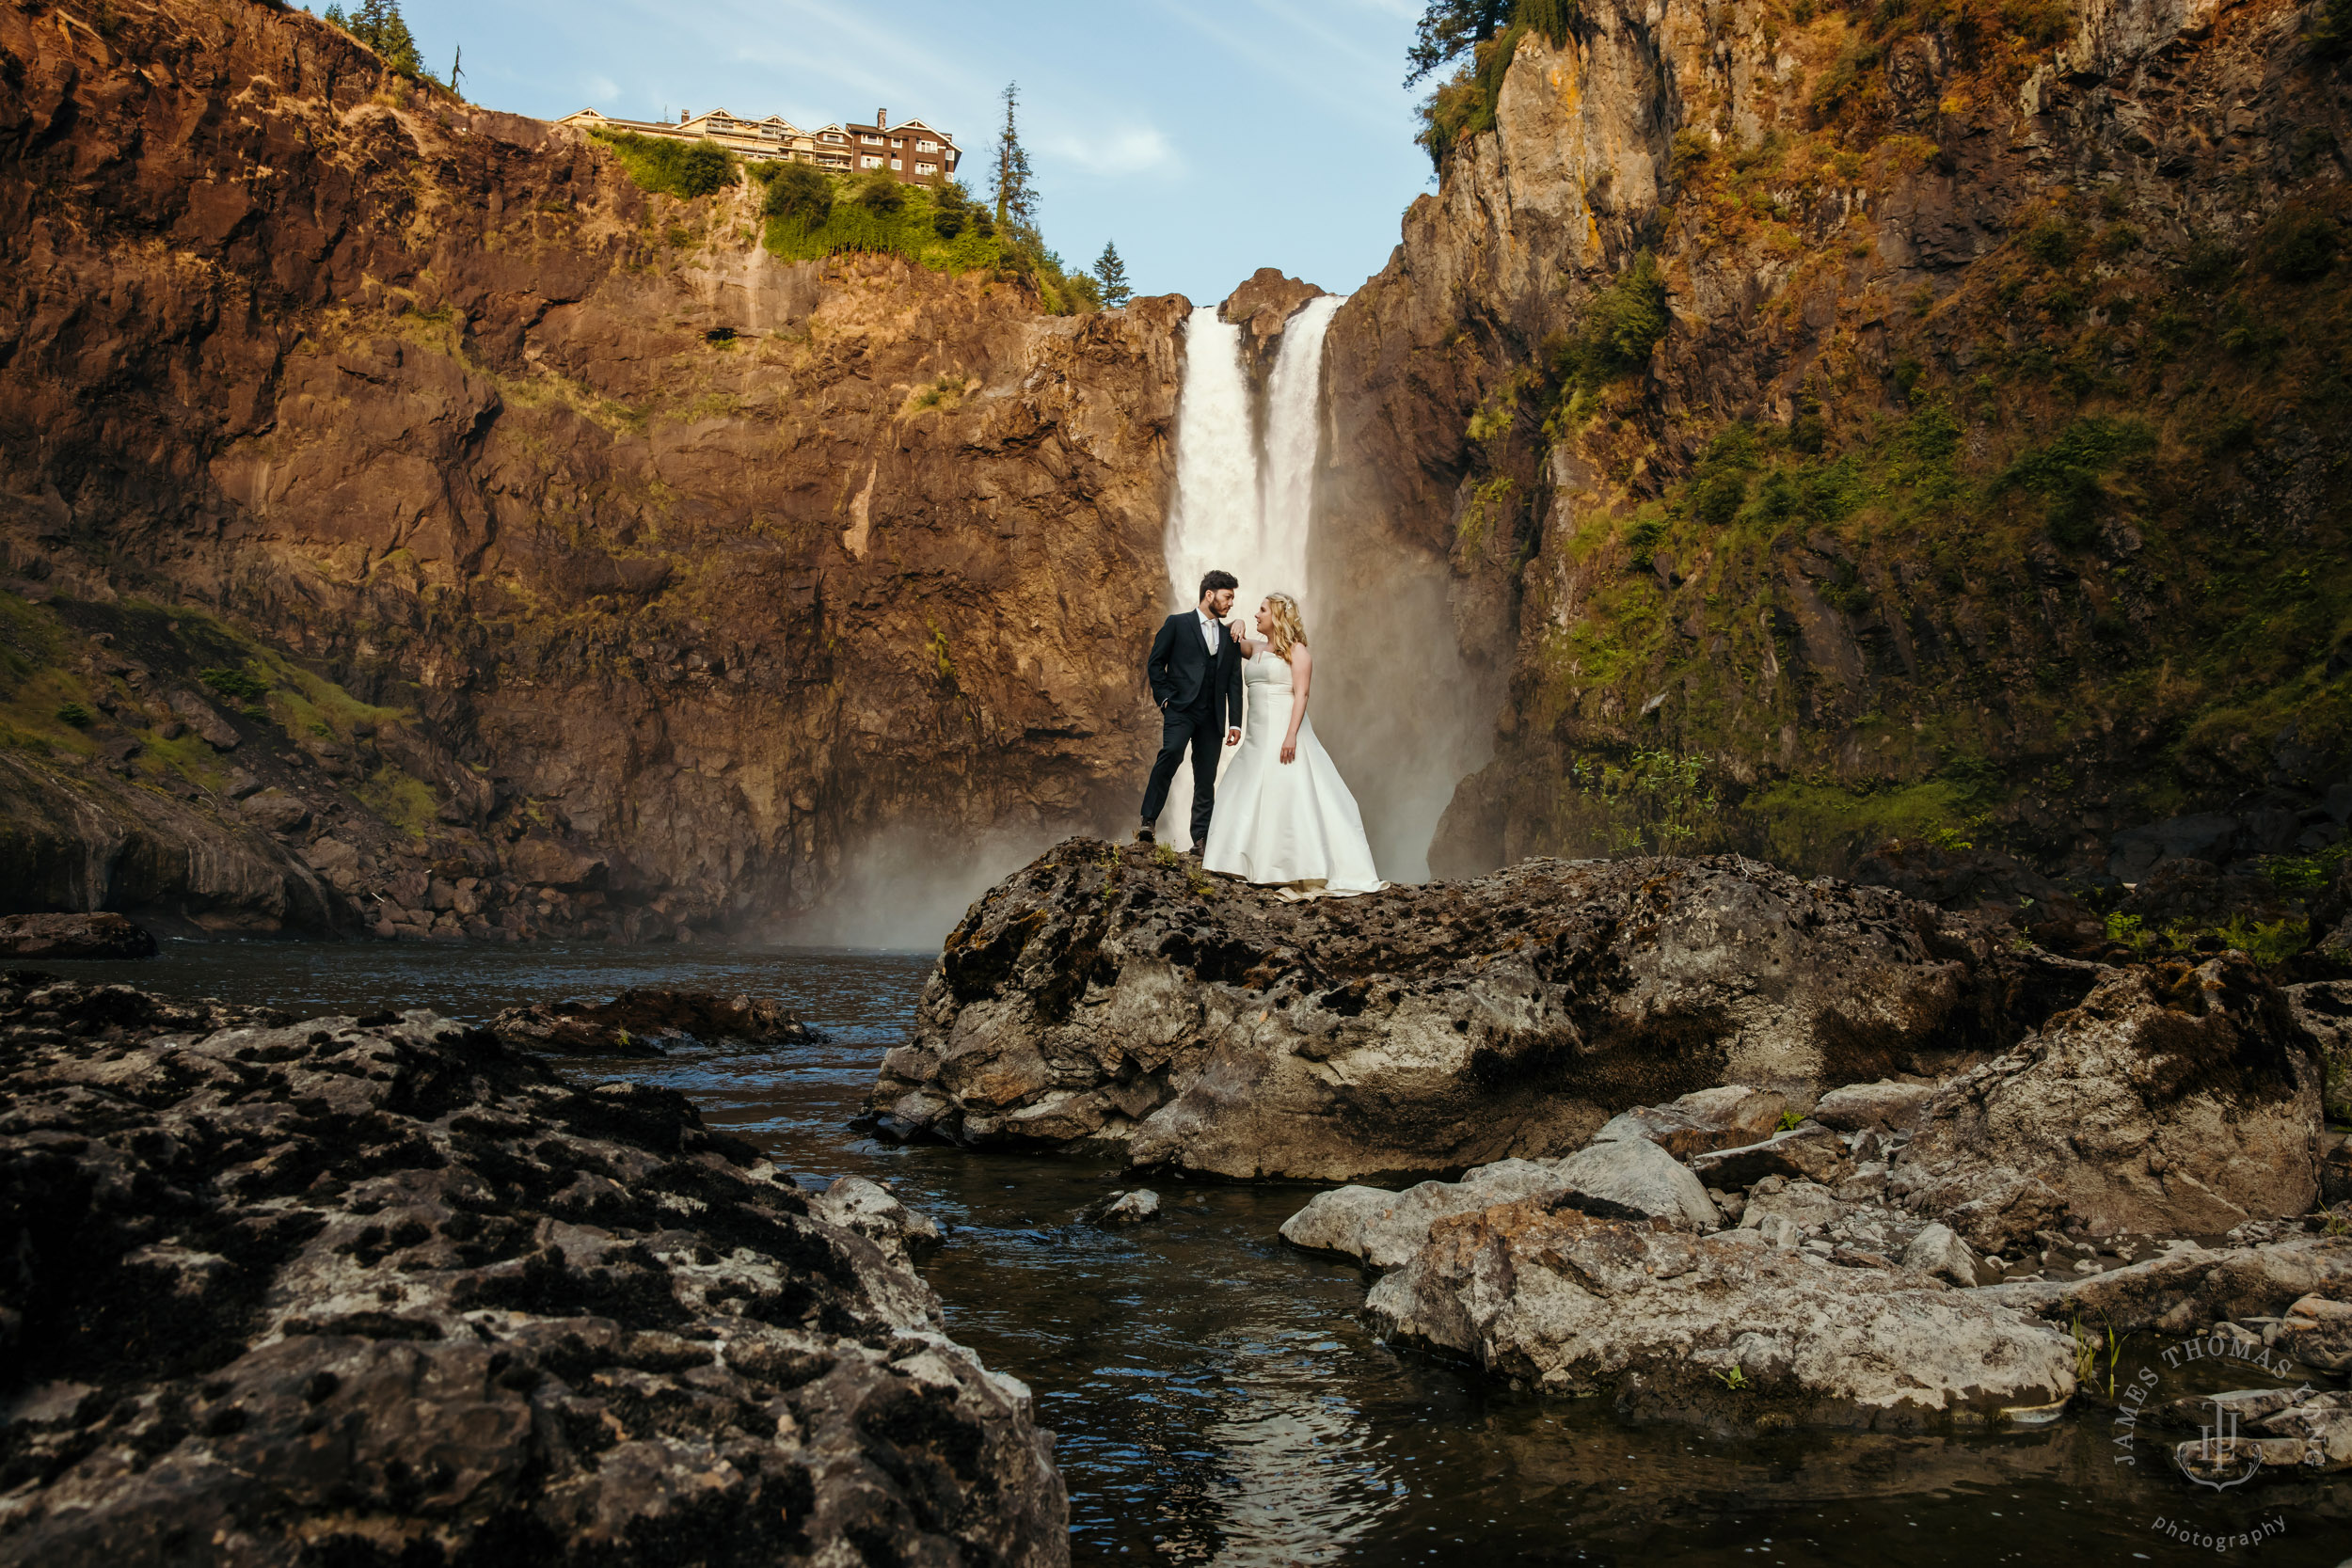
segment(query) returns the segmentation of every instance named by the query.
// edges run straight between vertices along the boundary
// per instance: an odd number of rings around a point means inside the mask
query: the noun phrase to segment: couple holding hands
[[[1189,828],[1204,869],[1283,888],[1295,896],[1360,894],[1381,888],[1357,804],[1306,717],[1313,667],[1296,600],[1285,592],[1266,594],[1254,614],[1254,630],[1231,614],[1239,583],[1228,571],[1212,570],[1203,577],[1196,608],[1167,618],[1152,644],[1146,671],[1163,720],[1162,743],[1144,796],[1137,839],[1152,843],[1176,771],[1190,750],[1194,789]],[[1219,755],[1231,747],[1233,758],[1219,780]]]

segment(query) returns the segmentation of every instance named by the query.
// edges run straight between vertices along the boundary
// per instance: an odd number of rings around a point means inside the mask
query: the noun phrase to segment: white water
[[[1325,295],[1309,302],[1287,322],[1267,384],[1263,462],[1255,438],[1252,391],[1243,360],[1241,327],[1220,321],[1214,307],[1198,307],[1187,320],[1185,370],[1180,394],[1175,493],[1164,546],[1177,610],[1197,603],[1199,579],[1213,567],[1231,571],[1240,581],[1235,611],[1248,621],[1264,594],[1280,591],[1298,599],[1311,633],[1315,608],[1307,596],[1307,556],[1321,427],[1321,365],[1325,334],[1343,297]],[[1159,822],[1161,840],[1181,848],[1189,845],[1190,782],[1188,762],[1180,768]]]

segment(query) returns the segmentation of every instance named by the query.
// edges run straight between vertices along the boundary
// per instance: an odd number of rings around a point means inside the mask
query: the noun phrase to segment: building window
[[[878,156],[865,156],[861,162],[861,166],[869,169],[880,168],[883,164],[884,160]]]
[[[826,133],[822,138],[825,142],[836,144],[845,143],[847,139],[844,135],[833,133]]]
[[[884,138],[879,135],[867,134],[861,135],[861,140],[865,145],[879,146],[884,145]]]
[[[924,139],[917,142],[917,150],[925,152],[936,152],[940,150],[939,144],[931,139]]]
[[[938,172],[938,166],[931,162],[918,162],[915,166],[915,172],[919,175],[931,175]]]
[[[902,160],[896,158],[892,158],[889,162],[889,166],[893,171],[898,171],[902,169]]]

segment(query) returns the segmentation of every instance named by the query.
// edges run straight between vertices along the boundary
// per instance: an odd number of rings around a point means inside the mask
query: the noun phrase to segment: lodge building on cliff
[[[588,106],[556,122],[562,125],[684,140],[707,140],[739,157],[766,161],[800,161],[841,174],[885,168],[903,182],[939,186],[954,175],[961,154],[951,135],[918,119],[890,126],[886,108],[879,109],[873,123],[833,123],[814,131],[802,130],[775,114],[756,120],[735,116],[722,107],[695,116],[682,111],[677,123],[640,121],[609,117]]]

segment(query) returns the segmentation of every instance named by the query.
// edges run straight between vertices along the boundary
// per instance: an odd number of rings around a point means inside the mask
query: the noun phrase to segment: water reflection
[[[134,964],[51,964],[58,972],[304,1010],[423,1005],[479,1021],[508,1006],[655,985],[779,994],[831,1037],[792,1051],[710,1050],[659,1060],[577,1063],[580,1073],[661,1082],[692,1096],[711,1122],[750,1137],[808,1182],[851,1172],[885,1179],[950,1230],[925,1271],[946,1304],[951,1333],[1031,1385],[1071,1487],[1073,1555],[1080,1563],[1357,1564],[1929,1564],[2189,1562],[2215,1559],[2150,1530],[2155,1517],[2194,1517],[2210,1533],[2283,1514],[2286,1535],[2230,1560],[2332,1568],[2352,1554],[2352,1482],[2299,1482],[2209,1497],[2164,1477],[2119,1467],[2095,1419],[2022,1436],[1888,1437],[1827,1433],[1736,1442],[1672,1427],[1625,1429],[1603,1408],[1517,1399],[1372,1342],[1355,1317],[1363,1289],[1353,1268],[1297,1256],[1275,1233],[1313,1189],[1159,1181],[1166,1217],[1138,1230],[1110,1233],[1073,1223],[1076,1211],[1121,1181],[1115,1166],[1083,1160],[1025,1160],[882,1145],[848,1131],[881,1051],[899,1040],[930,964],[925,956],[709,950],[532,950],[170,942],[163,958]]]

